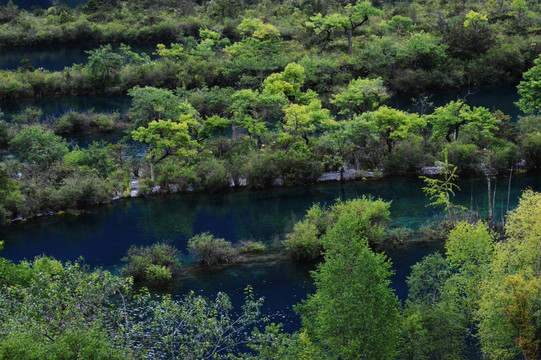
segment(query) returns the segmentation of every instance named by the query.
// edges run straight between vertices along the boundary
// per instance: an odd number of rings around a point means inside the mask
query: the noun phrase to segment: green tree
[[[521,81],[517,87],[520,98],[516,105],[523,111],[528,114],[538,113],[541,112],[541,55],[534,60],[534,66],[523,74],[523,81]]]
[[[136,130],[132,131],[131,134],[134,140],[148,144],[149,148],[148,158],[150,159],[151,169],[151,178],[154,182],[155,179],[153,166],[159,163],[168,157],[174,155],[181,160],[185,160],[196,153],[197,143],[191,136],[189,130],[189,125],[185,122],[174,122],[170,120],[159,120],[150,122],[147,127],[140,127]]]
[[[438,252],[425,256],[422,261],[412,266],[411,272],[407,279],[408,287],[408,298],[413,302],[428,307],[432,306],[440,300],[444,285],[451,274],[451,270],[449,265],[445,258]]]
[[[289,62],[287,56],[282,51],[284,47],[284,43],[277,28],[273,25],[265,23],[261,20],[256,18],[246,18],[239,24],[238,29],[243,37],[241,41],[232,44],[224,49],[226,55],[227,61],[221,70],[224,75],[244,87],[248,86],[253,87],[260,85],[265,78],[272,73],[283,67]]]
[[[382,78],[372,79],[365,79],[359,78],[350,82],[345,90],[335,95],[331,102],[339,109],[339,113],[348,116],[356,114],[361,114],[367,111],[375,111],[385,100],[389,98],[389,93],[383,83]]]
[[[21,203],[23,199],[18,185],[16,181],[11,178],[5,166],[0,165],[0,225],[3,225],[7,223],[13,215],[15,215],[19,204]]]
[[[406,139],[409,136],[414,135],[415,131],[426,125],[425,120],[416,114],[412,114],[385,106],[381,106],[375,111],[363,114],[367,120],[374,123],[378,130],[380,136],[387,146],[388,153],[392,154],[394,148],[397,141]]]
[[[366,238],[372,244],[377,244],[383,240],[387,224],[389,220],[389,211],[390,203],[380,200],[375,200],[365,197],[346,201],[339,200],[332,206],[327,209],[316,204],[309,209],[304,220],[296,223],[292,232],[287,234],[285,242],[286,249],[296,258],[318,258],[321,254],[321,250],[324,248],[323,243],[325,234],[331,230],[340,218],[347,215],[355,218],[351,225],[356,229],[358,238]]]
[[[448,219],[451,223],[455,221],[456,214],[456,210],[463,210],[465,209],[452,203],[451,197],[455,195],[455,190],[461,190],[455,182],[458,177],[456,174],[457,169],[454,165],[449,163],[447,157],[447,152],[445,152],[445,158],[444,162],[439,161],[436,164],[440,171],[440,173],[443,179],[435,178],[431,178],[424,176],[419,177],[424,180],[426,186],[422,188],[423,192],[429,197],[432,202],[427,205],[432,206],[443,206],[448,215]]]
[[[366,358],[395,359],[399,332],[398,300],[390,286],[391,264],[383,254],[375,254],[368,246],[368,240],[357,227],[358,220],[353,213],[341,215],[335,226],[324,236],[325,260],[313,274],[317,291],[295,309],[302,315],[303,326],[318,356],[328,359],[353,359]]]
[[[124,62],[123,58],[120,54],[113,52],[112,47],[109,43],[108,45],[103,45],[96,49],[85,51],[89,55],[86,68],[88,73],[88,77],[95,87],[105,89],[118,79],[118,73]]]
[[[24,162],[42,169],[44,169],[56,162],[62,162],[64,155],[68,153],[68,147],[65,140],[40,126],[25,126],[10,142],[10,150],[18,152],[20,161]]]
[[[478,141],[485,139],[492,139],[494,132],[498,129],[496,125],[499,122],[497,118],[491,114],[489,110],[483,107],[474,107],[473,109],[460,99],[456,101],[452,101],[444,106],[436,108],[432,114],[427,116],[428,123],[432,124],[433,130],[432,140],[444,137],[449,142],[457,141],[459,136],[459,132],[462,128]]]
[[[478,315],[480,320],[479,331],[483,353],[489,359],[513,359],[519,356],[526,359],[538,359],[541,355],[541,323],[539,314],[541,313],[541,224],[539,220],[541,216],[541,194],[526,189],[519,202],[519,206],[509,214],[506,226],[506,241],[500,242],[496,245],[493,260],[490,265],[490,275],[481,287],[481,298]]]
[[[354,5],[349,4],[344,7],[342,12],[334,13],[324,16],[320,13],[313,16],[304,24],[309,28],[313,29],[316,34],[321,37],[322,45],[321,53],[323,52],[331,40],[334,33],[339,32],[343,33],[346,37],[348,42],[348,52],[351,53],[353,48],[353,38],[355,30],[362,26],[369,20],[369,16],[380,15],[382,11],[372,6],[369,1],[357,1]]]
[[[329,110],[322,108],[321,102],[318,100],[314,100],[307,105],[292,104],[284,109],[285,116],[282,128],[284,135],[281,140],[296,143],[300,137],[305,141],[307,146],[309,143],[309,135],[313,134],[316,132],[336,127],[337,123],[331,117]]]
[[[128,115],[129,119],[133,122],[133,129],[145,126],[152,121],[159,120],[174,120],[178,119],[181,113],[180,104],[180,99],[168,90],[147,86],[143,88],[136,86],[128,91],[128,95],[132,96],[132,104],[129,110]]]

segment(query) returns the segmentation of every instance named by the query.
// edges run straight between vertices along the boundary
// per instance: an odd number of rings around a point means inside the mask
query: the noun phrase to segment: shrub
[[[254,153],[248,158],[243,171],[249,187],[254,188],[264,188],[271,187],[274,183],[275,179],[280,177],[280,173],[271,155],[271,156],[265,152],[257,152],[259,153]]]
[[[51,194],[51,202],[53,207],[57,210],[61,210],[70,209],[74,210],[79,209],[85,209],[95,205],[109,201],[113,194],[108,182],[100,178],[92,172],[79,172],[69,176],[62,180],[61,185],[58,189]]]
[[[33,125],[38,124],[40,120],[43,115],[43,111],[41,109],[34,107],[26,107],[25,110],[13,116],[13,122],[17,124],[24,125]]]
[[[69,111],[60,117],[54,127],[55,132],[59,134],[65,134],[80,130],[83,127],[84,121],[82,114],[80,114],[74,111]]]
[[[315,182],[323,172],[323,166],[320,162],[316,161],[305,151],[298,151],[293,149],[288,152],[280,151],[275,152],[273,156],[273,160],[282,178],[287,185],[301,185]]]
[[[225,162],[211,157],[200,162],[194,166],[194,171],[197,183],[199,185],[199,189],[205,191],[217,191],[229,187],[230,181],[225,166]]]
[[[266,245],[261,242],[253,241],[242,241],[238,246],[238,251],[243,254],[249,254],[262,253],[267,249]]]
[[[539,132],[534,132],[529,134],[525,135],[520,145],[521,148],[520,151],[522,158],[527,161],[528,166],[533,168],[537,168],[541,167],[541,136]]]
[[[387,235],[387,241],[389,241],[391,245],[400,244],[404,244],[404,242],[410,238],[411,238],[414,233],[412,229],[404,227],[401,227],[390,230]]]
[[[178,258],[180,251],[175,247],[165,243],[157,243],[150,246],[130,246],[126,256],[120,260],[126,263],[126,267],[122,271],[123,275],[132,276],[135,283],[140,283],[158,285],[166,284],[172,280],[174,274],[178,272],[180,265]]]
[[[423,164],[428,162],[427,156],[423,147],[420,141],[404,141],[398,143],[391,154],[384,160],[384,164],[385,172],[389,174],[404,175],[410,175],[416,173],[423,165]]]
[[[309,209],[305,219],[295,224],[292,232],[286,235],[286,239],[284,243],[287,250],[293,258],[300,259],[315,259],[321,256],[321,252],[323,247],[322,239],[327,232],[334,227],[341,217],[351,214],[356,221],[350,224],[352,230],[358,238],[366,238],[370,244],[376,244],[382,241],[384,237],[386,224],[389,218],[389,209],[390,203],[379,200],[373,200],[369,198],[363,197],[344,202],[339,199],[334,205],[329,208],[324,208],[316,204]]]
[[[120,117],[118,113],[114,113],[116,114],[109,115],[105,114],[99,115],[93,118],[92,121],[92,125],[96,127],[99,132],[108,132],[113,130],[114,128],[115,120],[118,121]]]
[[[474,169],[477,162],[477,155],[480,150],[476,145],[472,144],[462,144],[453,142],[446,145],[444,149],[439,155],[443,158],[443,154],[446,150],[448,154],[448,162],[456,166],[457,166],[459,172],[463,172],[462,173],[470,171]]]
[[[239,251],[228,241],[222,238],[217,238],[208,232],[196,235],[189,240],[188,245],[189,252],[196,254],[199,258],[199,263],[206,266],[210,266],[225,263],[236,263],[239,259]]]

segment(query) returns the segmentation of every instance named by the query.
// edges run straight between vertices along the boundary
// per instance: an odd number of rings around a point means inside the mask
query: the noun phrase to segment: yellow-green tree
[[[479,329],[482,351],[488,359],[514,359],[520,356],[525,359],[539,359],[541,355],[541,226],[541,194],[528,190],[523,193],[518,208],[509,214],[506,229],[506,240],[497,244],[494,259],[490,265],[490,273],[488,279],[482,286],[480,306],[478,316],[480,320]]]

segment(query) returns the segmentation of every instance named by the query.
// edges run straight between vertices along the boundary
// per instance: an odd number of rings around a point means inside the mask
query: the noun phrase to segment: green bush
[[[448,162],[456,166],[459,172],[465,173],[470,172],[475,169],[478,160],[477,156],[480,150],[476,145],[472,144],[464,144],[453,142],[446,145],[444,149],[439,155],[442,159],[444,156],[444,152],[447,151],[448,157]]]
[[[132,276],[135,283],[158,285],[162,285],[168,283],[173,279],[173,275],[178,272],[180,265],[178,258],[180,251],[175,247],[165,243],[157,243],[150,246],[130,246],[126,256],[120,260],[127,264],[122,271],[123,275]]]
[[[266,245],[261,242],[255,241],[243,241],[239,243],[238,247],[237,247],[239,252],[243,254],[250,254],[263,253],[267,249]]]
[[[386,226],[389,219],[389,209],[390,203],[379,200],[375,200],[365,197],[344,202],[339,200],[331,207],[325,208],[315,204],[308,211],[305,219],[296,223],[292,232],[286,235],[286,239],[284,242],[286,249],[294,259],[315,259],[321,256],[321,252],[324,244],[322,242],[325,234],[338,222],[340,218],[347,215],[353,217],[356,221],[350,223],[351,228],[358,238],[366,238],[370,244],[375,244],[379,243],[384,239]]]
[[[261,151],[252,154],[247,160],[243,169],[243,174],[247,181],[247,185],[252,188],[266,188],[271,187],[276,179],[280,177],[280,173],[273,158],[272,154],[265,151]]]
[[[503,170],[511,168],[519,159],[519,153],[518,146],[513,143],[507,141],[501,140],[496,140],[493,145],[491,145],[489,150],[490,152],[491,162],[496,169]]]
[[[74,131],[79,131],[83,127],[84,121],[82,114],[78,113],[74,111],[69,111],[61,116],[57,121],[54,127],[55,132],[59,134],[65,134],[70,133]]]
[[[534,132],[526,135],[523,139],[520,144],[520,153],[522,157],[527,163],[529,167],[534,168],[541,168],[541,136],[539,132]]]
[[[92,119],[92,125],[97,128],[98,132],[108,132],[113,130],[115,125],[115,120],[118,121],[120,117],[118,113],[114,113],[116,114],[109,115],[105,114],[99,115]]]
[[[420,141],[403,141],[396,144],[393,153],[383,160],[385,172],[388,174],[401,175],[411,175],[417,173],[422,166],[434,160],[429,158],[428,157]]]
[[[188,241],[188,248],[190,252],[196,254],[199,259],[199,263],[204,265],[209,266],[225,263],[236,263],[239,259],[239,251],[228,241],[222,238],[217,238],[208,232],[196,235]]]
[[[14,123],[21,125],[33,125],[38,124],[40,120],[43,115],[43,111],[41,109],[33,107],[27,107],[20,113],[14,115],[12,119]]]
[[[281,150],[277,151],[273,154],[272,158],[281,178],[283,179],[286,185],[300,185],[312,183],[316,181],[320,177],[324,169],[320,161],[315,161],[310,154],[305,151],[299,151],[292,149],[287,152]]]
[[[55,210],[64,210],[68,209],[73,210],[86,209],[92,206],[109,201],[113,195],[112,190],[109,184],[106,180],[100,179],[97,175],[92,172],[77,172],[63,179],[59,188],[53,191],[50,195],[52,205]]]
[[[196,164],[193,168],[198,190],[207,191],[217,191],[229,187],[230,182],[225,165],[225,161],[210,157]]]

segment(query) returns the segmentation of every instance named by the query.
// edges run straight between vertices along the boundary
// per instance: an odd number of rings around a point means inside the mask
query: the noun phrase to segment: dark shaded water
[[[514,103],[519,100],[516,85],[507,84],[505,85],[477,87],[462,89],[454,89],[436,92],[429,94],[425,108],[424,113],[431,113],[435,107],[442,106],[450,102],[466,98],[467,105],[485,107],[492,111],[499,110],[508,115],[515,121],[519,116],[524,115]],[[389,105],[399,109],[406,110],[412,112],[422,113],[423,109],[418,100],[424,95],[405,95],[401,94],[395,96],[387,102]],[[417,104],[412,101],[417,99]]]
[[[88,1],[84,0],[62,0],[58,1],[54,0],[13,0],[13,3],[20,8],[27,10],[31,10],[34,7],[40,7],[46,9],[52,6],[55,1],[61,4],[64,4],[72,8],[85,4]],[[0,0],[0,5],[5,6],[9,0]]]
[[[302,218],[309,207],[314,203],[332,204],[337,198],[349,199],[368,194],[391,202],[392,226],[418,228],[434,218],[438,211],[425,206],[427,202],[421,190],[423,183],[417,179],[397,178],[370,182],[326,183],[303,188],[282,188],[259,191],[233,191],[222,194],[200,194],[172,195],[165,197],[119,201],[82,215],[41,219],[22,224],[17,224],[4,230],[1,237],[5,242],[4,257],[14,260],[30,259],[39,254],[49,255],[62,260],[75,260],[82,255],[89,265],[103,267],[116,271],[120,265],[120,259],[131,245],[147,245],[167,239],[185,252],[187,241],[192,235],[206,231],[234,242],[245,239],[261,240],[270,243],[292,229],[294,222]],[[226,291],[238,305],[243,299],[243,289],[249,284],[253,286],[257,295],[266,297],[265,311],[276,321],[284,322],[289,331],[300,327],[299,319],[290,308],[314,289],[308,270],[314,268],[315,264],[299,264],[286,260],[273,262],[229,267],[205,271],[199,271],[184,275],[174,293],[179,295],[191,290],[210,296],[219,291]],[[400,298],[408,296],[405,281],[412,265],[441,246],[437,244],[416,244],[389,253],[396,273],[393,277],[393,284]],[[469,207],[471,203],[482,212],[485,207],[486,182],[473,180],[459,182],[463,191],[457,194],[456,202]],[[530,187],[537,191],[541,191],[541,178],[535,174],[512,179],[511,207],[515,206],[521,190]],[[497,186],[496,204],[506,207],[507,179],[501,179]],[[181,259],[186,263],[194,262],[190,256]]]
[[[32,106],[42,110],[44,119],[48,117],[57,117],[71,110],[79,112],[91,111],[107,113],[113,112],[126,113],[131,105],[131,97],[127,96],[116,97],[96,96],[89,97],[67,96],[58,96],[54,97],[49,97],[22,99],[15,101],[6,101],[0,102],[0,109],[4,114],[8,118],[17,113],[21,112],[26,108]]]
[[[83,64],[87,63],[88,55],[86,51],[95,49],[100,46],[93,44],[68,44],[70,45],[46,46],[18,47],[0,47],[0,69],[5,70],[14,70],[20,67],[21,61],[25,57],[29,59],[30,63],[35,69],[40,68],[53,71],[58,71],[62,70],[66,67],[70,67],[75,64]],[[131,50],[137,53],[145,53],[153,58],[158,56],[152,54],[156,49],[156,44],[147,43],[149,44],[130,44]],[[116,50],[119,45],[113,43],[113,49]]]

